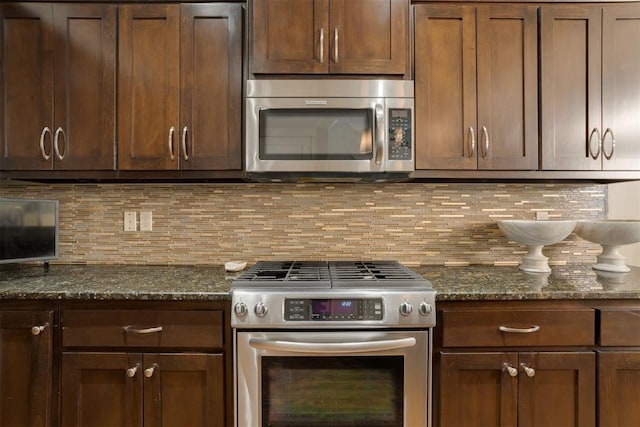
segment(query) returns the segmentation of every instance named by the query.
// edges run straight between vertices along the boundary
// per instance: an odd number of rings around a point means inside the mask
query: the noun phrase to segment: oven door
[[[247,98],[246,137],[246,168],[248,172],[383,172],[385,168],[384,154],[387,141],[385,126],[385,115],[386,107],[384,98]]]
[[[410,427],[430,425],[431,400],[431,339],[429,330],[416,331],[307,331],[273,332],[237,331],[236,336],[236,365],[235,374],[236,396],[236,427],[271,426],[302,426],[306,427],[347,426],[377,427],[382,426]]]

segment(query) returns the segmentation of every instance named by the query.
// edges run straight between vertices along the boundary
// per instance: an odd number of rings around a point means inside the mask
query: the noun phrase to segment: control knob
[[[405,301],[401,303],[399,309],[401,315],[405,316],[409,316],[411,313],[413,309],[412,305],[409,302]]]
[[[421,315],[426,316],[430,315],[432,312],[432,308],[431,304],[428,303],[424,301],[420,303],[419,307],[419,311]]]
[[[246,304],[242,302],[239,302],[235,304],[234,309],[235,314],[239,317],[243,317],[247,315],[248,311]]]
[[[263,302],[258,302],[255,307],[254,310],[256,316],[260,317],[264,317],[267,313],[268,310],[266,306]]]

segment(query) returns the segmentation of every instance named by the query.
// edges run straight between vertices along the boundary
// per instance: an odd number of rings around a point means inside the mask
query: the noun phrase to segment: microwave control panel
[[[411,109],[405,108],[389,108],[389,122],[388,124],[389,134],[388,158],[391,160],[412,160],[412,142],[411,138],[412,132],[412,124]]]

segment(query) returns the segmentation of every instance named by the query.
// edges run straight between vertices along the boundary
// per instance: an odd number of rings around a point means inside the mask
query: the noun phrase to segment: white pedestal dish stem
[[[626,264],[626,257],[619,253],[619,245],[602,245],[603,252],[597,257],[597,263],[592,267],[597,270],[615,272],[629,272],[630,268]]]
[[[524,271],[533,272],[550,272],[551,270],[548,264],[548,257],[542,254],[543,245],[527,245],[528,253],[522,257],[522,260],[519,268]]]

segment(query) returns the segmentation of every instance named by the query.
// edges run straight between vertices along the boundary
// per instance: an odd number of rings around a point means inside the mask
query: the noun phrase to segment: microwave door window
[[[373,156],[373,118],[371,109],[268,109],[260,111],[260,129],[259,144],[260,158],[264,160],[371,160]]]

